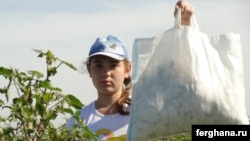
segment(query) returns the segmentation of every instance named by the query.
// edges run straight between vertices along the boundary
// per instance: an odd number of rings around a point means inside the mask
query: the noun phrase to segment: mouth
[[[110,86],[112,84],[111,81],[105,80],[100,82],[102,83],[101,84],[106,86]]]

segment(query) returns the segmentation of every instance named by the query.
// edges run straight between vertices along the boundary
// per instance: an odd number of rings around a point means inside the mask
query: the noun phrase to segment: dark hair
[[[130,113],[129,108],[131,104],[130,89],[131,91],[132,85],[132,81],[130,75],[128,78],[124,79],[124,82],[125,88],[124,88],[121,96],[118,100],[117,104],[118,108],[118,112],[122,115],[129,115]]]

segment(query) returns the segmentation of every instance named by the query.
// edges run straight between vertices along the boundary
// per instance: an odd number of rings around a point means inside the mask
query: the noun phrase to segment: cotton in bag
[[[175,20],[174,27],[162,33],[150,38],[139,38],[135,39],[132,52],[133,70],[132,74],[133,80],[131,115],[127,137],[127,141],[143,141],[165,136],[173,135],[181,133],[191,132],[191,126],[194,124],[249,124],[248,117],[246,112],[245,97],[245,91],[243,82],[243,67],[240,35],[236,33],[229,33],[211,36],[204,33],[199,29],[194,15],[192,16],[191,25],[187,26],[181,25],[180,11]]]

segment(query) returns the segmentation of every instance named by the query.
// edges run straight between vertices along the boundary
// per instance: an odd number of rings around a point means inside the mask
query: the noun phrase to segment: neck
[[[120,97],[120,95],[116,94],[114,95],[98,95],[98,99],[95,102],[95,106],[98,111],[103,114],[106,115],[114,114],[118,112],[117,106],[117,102]]]

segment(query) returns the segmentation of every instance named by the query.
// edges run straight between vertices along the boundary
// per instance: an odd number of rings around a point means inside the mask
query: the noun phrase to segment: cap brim
[[[88,59],[93,56],[99,55],[103,55],[114,59],[117,60],[122,60],[126,58],[119,55],[107,52],[97,52],[99,53],[95,53],[87,57],[86,59]]]

